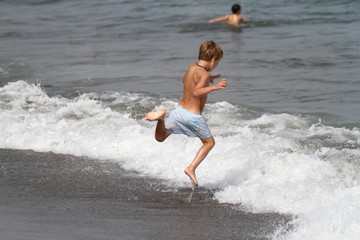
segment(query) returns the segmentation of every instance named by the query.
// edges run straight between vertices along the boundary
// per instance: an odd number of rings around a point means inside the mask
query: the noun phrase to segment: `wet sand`
[[[183,188],[177,189],[156,179],[141,176],[135,172],[129,172],[124,170],[119,163],[51,153],[39,153],[31,151],[0,149],[0,228],[1,238],[6,240],[19,239],[49,240],[56,239],[132,239],[136,240],[147,239],[165,240],[172,239],[232,239],[268,239],[279,226],[286,226],[292,217],[274,213],[256,214],[236,210],[236,206],[225,204],[220,204],[213,199],[213,190],[198,187],[194,192],[189,203],[192,188]]]

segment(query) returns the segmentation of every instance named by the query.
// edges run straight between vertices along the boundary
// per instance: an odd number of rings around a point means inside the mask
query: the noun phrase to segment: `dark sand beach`
[[[80,157],[50,153],[40,153],[31,151],[0,149],[0,185],[1,192],[0,205],[0,230],[2,239],[34,239],[38,240],[63,239],[194,239],[268,239],[277,227],[286,225],[291,217],[274,214],[255,214],[235,210],[235,206],[226,204],[220,204],[213,200],[213,190],[201,188],[196,189],[192,195],[191,203],[188,201],[192,188],[176,189],[168,186],[157,180],[139,176],[135,173],[126,172],[119,164],[109,161],[102,161]]]

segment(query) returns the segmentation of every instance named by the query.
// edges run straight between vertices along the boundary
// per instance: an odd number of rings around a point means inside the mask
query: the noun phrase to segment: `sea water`
[[[0,147],[70,154],[120,162],[126,170],[134,170],[145,176],[155,177],[178,187],[189,186],[189,181],[183,171],[201,145],[198,139],[174,135],[161,144],[153,139],[155,124],[142,120],[146,112],[158,109],[170,111],[176,107],[182,88],[181,78],[190,63],[196,61],[198,48],[202,41],[212,39],[221,44],[225,54],[214,74],[220,73],[230,81],[227,90],[210,93],[204,113],[217,144],[197,171],[197,176],[201,186],[215,190],[215,197],[219,202],[232,203],[243,210],[254,212],[274,212],[294,215],[293,228],[280,228],[268,239],[357,239],[360,234],[360,176],[360,132],[359,35],[359,2],[339,0],[325,1],[242,1],[243,14],[250,22],[239,27],[231,27],[221,23],[208,25],[207,20],[229,13],[232,1],[162,1],[158,0],[128,1],[69,1],[0,1]]]

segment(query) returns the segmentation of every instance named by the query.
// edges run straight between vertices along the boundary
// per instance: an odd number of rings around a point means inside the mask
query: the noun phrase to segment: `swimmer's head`
[[[238,4],[234,4],[231,9],[233,13],[234,14],[239,13],[237,12],[241,11],[241,6]]]

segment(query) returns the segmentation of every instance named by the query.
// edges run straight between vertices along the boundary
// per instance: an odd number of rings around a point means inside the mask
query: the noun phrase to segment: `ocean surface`
[[[199,45],[205,40],[215,40],[224,49],[224,57],[212,74],[220,74],[228,80],[228,89],[210,93],[204,113],[217,144],[196,172],[201,187],[214,190],[213,199],[220,203],[233,204],[234,208],[252,213],[273,213],[293,216],[291,226],[279,226],[265,239],[282,240],[318,239],[355,240],[360,236],[360,81],[360,2],[356,0],[241,0],[242,14],[250,23],[230,27],[225,23],[207,24],[208,20],[230,13],[231,1],[201,0],[197,1],[153,0],[80,0],[76,1],[46,0],[9,0],[0,2],[0,148],[67,154],[118,163],[125,171],[136,172],[140,177],[154,178],[176,190],[188,186],[190,180],[182,173],[200,146],[200,140],[181,136],[172,136],[164,143],[157,143],[153,137],[155,124],[142,119],[146,112],[156,109],[173,110],[182,94],[182,77],[189,64],[197,60]]]

